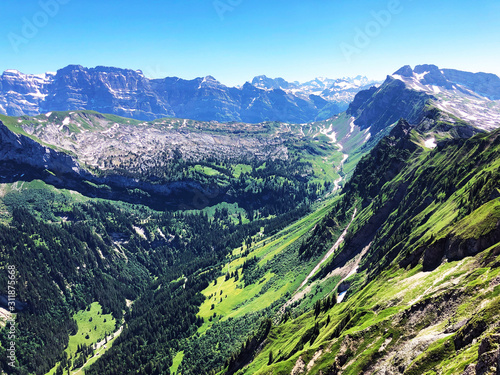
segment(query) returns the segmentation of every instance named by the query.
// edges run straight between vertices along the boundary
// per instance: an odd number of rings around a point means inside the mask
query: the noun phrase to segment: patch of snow
[[[53,112],[49,112],[45,114],[46,117],[50,117],[52,113]]]
[[[69,125],[70,121],[70,119],[71,118],[67,117],[63,120],[63,125]]]
[[[440,88],[438,86],[434,85],[432,85],[432,90],[435,91],[433,92],[437,94],[441,92]]]
[[[164,234],[159,227],[157,230],[162,238],[165,240],[167,240]]]
[[[48,94],[43,94],[38,91],[34,93],[30,93],[26,95],[32,96],[36,98],[40,98],[42,99],[48,96]]]
[[[415,78],[419,81],[421,81],[425,76],[426,75],[430,73],[429,71],[419,74],[417,73],[414,73]]]
[[[340,293],[337,298],[337,303],[343,302],[342,301],[344,298],[347,292],[347,290],[345,291]]]
[[[247,109],[248,109],[253,106],[254,103],[257,98],[258,97],[254,97],[251,102],[248,106]]]
[[[147,239],[147,237],[145,235],[144,229],[136,226],[133,226],[134,229],[138,235],[145,239]]]
[[[351,117],[350,124],[349,123],[350,127],[350,130],[348,134],[347,133],[346,138],[350,136],[354,131],[355,126],[354,121],[355,121],[355,117]]]
[[[203,84],[203,83],[207,82],[207,77],[204,77],[202,81],[200,83],[198,89],[201,89]]]
[[[337,142],[336,137],[336,133],[337,132],[333,131],[333,123],[332,125],[331,123],[329,128],[325,128],[320,131],[320,133],[330,138],[330,143],[335,143]]]
[[[405,82],[404,78],[400,75],[396,74],[393,74],[391,77],[399,80]]]
[[[333,192],[334,192],[340,189],[340,182],[342,181],[342,177],[339,177],[338,179],[334,181],[334,187]]]
[[[435,138],[433,137],[431,138],[426,140],[425,143],[425,147],[430,148],[432,149],[436,147],[437,145],[435,141]]]
[[[41,80],[46,80],[46,75],[45,73],[43,74],[35,74],[32,76]]]

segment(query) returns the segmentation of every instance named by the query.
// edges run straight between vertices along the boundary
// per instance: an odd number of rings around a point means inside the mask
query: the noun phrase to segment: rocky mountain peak
[[[200,88],[203,87],[211,88],[220,87],[226,87],[212,76],[210,75],[201,78],[196,79],[200,82]]]
[[[386,88],[389,84],[395,87],[391,82],[397,80],[403,82],[405,88],[425,94],[434,106],[444,111],[469,122],[480,129],[489,130],[500,126],[500,78],[493,74],[464,72],[450,69],[441,69],[434,64],[417,65],[414,70],[409,66],[404,66],[387,79],[382,87]]]
[[[413,70],[410,65],[406,65],[404,66],[392,74],[395,75],[399,75],[405,77],[411,77],[413,74]]]
[[[494,74],[481,72],[477,73],[466,72],[452,69],[443,69],[442,72],[448,79],[473,91],[491,100],[500,100],[500,77]]]
[[[284,79],[280,77],[274,78],[270,78],[265,75],[261,75],[253,78],[251,83],[252,85],[261,89],[269,90],[278,89],[291,90],[293,89],[300,90],[300,84],[297,82],[289,82]]]
[[[256,77],[251,84],[246,84],[241,87],[227,87],[210,75],[190,80],[186,80],[175,77],[167,77],[163,79],[147,79],[141,71],[102,66],[87,68],[80,65],[69,65],[52,74],[38,75],[28,75],[15,71],[6,71],[0,78],[0,113],[12,116],[33,115],[54,111],[89,110],[129,117],[141,120],[151,120],[164,117],[176,117],[207,121],[242,121],[255,123],[268,120],[300,123],[329,118],[345,109],[354,95],[350,90],[343,97],[342,90],[331,95],[323,95],[320,89],[311,90],[307,85],[298,87],[298,83],[290,83],[281,78],[271,79],[264,76]],[[321,96],[322,100],[311,98],[312,94]]]

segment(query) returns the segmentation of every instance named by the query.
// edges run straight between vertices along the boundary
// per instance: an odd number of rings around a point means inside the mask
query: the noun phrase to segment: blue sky
[[[404,65],[432,63],[444,68],[489,72],[500,75],[500,5],[498,0],[465,1],[461,0],[380,0],[364,1],[342,0],[194,0],[148,1],[44,0],[38,1],[1,1],[0,10],[3,15],[0,27],[0,70],[16,69],[26,73],[40,73],[56,70],[72,63],[90,67],[100,65],[140,69],[149,77],[177,76],[188,79],[210,74],[226,85],[239,85],[259,74],[304,82],[318,76],[335,77],[362,75],[382,79]]]

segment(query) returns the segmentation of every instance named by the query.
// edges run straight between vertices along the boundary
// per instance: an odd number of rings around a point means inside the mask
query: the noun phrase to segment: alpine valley
[[[465,72],[422,65],[403,67],[380,83],[361,77],[299,83],[259,76],[240,87],[228,88],[209,76],[189,81],[177,78],[147,79],[142,72],[115,68],[70,66],[38,77],[8,70],[0,77],[0,298],[0,365],[3,372],[18,374],[183,374],[292,374],[500,374],[500,78],[493,74]]]

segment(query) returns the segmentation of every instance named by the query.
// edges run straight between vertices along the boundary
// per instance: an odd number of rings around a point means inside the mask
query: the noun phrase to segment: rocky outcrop
[[[0,77],[0,113],[13,116],[20,116],[25,114],[30,115],[35,115],[40,113],[40,109],[47,95],[48,85],[54,75],[49,73],[42,75],[26,75],[14,70],[6,70]]]
[[[75,158],[65,153],[56,151],[48,147],[44,146],[32,139],[26,136],[17,134],[11,131],[0,120],[0,161],[22,164],[27,164],[35,168],[50,170],[59,173],[67,173],[72,174],[81,172],[80,167]]]
[[[371,127],[371,133],[375,133],[403,117],[413,124],[419,124],[433,106],[454,116],[451,120],[455,123],[457,117],[480,129],[491,130],[500,126],[500,103],[491,101],[500,99],[500,79],[497,75],[482,73],[471,73],[448,69],[441,69],[434,65],[418,65],[413,69],[409,66],[404,66],[388,77],[380,87],[359,92],[347,110],[347,114],[355,118],[354,123],[362,128]]]
[[[478,351],[478,359],[477,364],[469,364],[461,375],[500,375],[500,334],[495,334],[493,335],[489,335],[482,339]]]
[[[170,173],[174,164],[180,160],[190,163],[202,162],[215,158],[222,160],[287,160],[289,155],[285,141],[292,136],[288,128],[276,128],[277,133],[271,133],[266,124],[212,124],[173,119],[158,120],[154,123],[132,123],[125,119],[120,119],[90,112],[73,112],[69,114],[55,112],[48,117],[44,115],[32,118],[24,117],[15,123],[16,133],[0,121],[0,182],[30,181],[34,179],[40,179],[59,188],[74,190],[88,196],[145,204],[159,209],[198,209],[224,201],[234,201],[235,197],[228,192],[229,186],[208,182],[202,175],[200,179],[194,171],[191,176]],[[199,131],[204,126],[206,131]]]
[[[25,135],[17,134],[11,131],[0,121],[0,182],[28,181],[35,179],[40,179],[59,188],[69,189],[78,191],[88,196],[146,204],[155,207],[173,207],[179,209],[186,209],[201,208],[224,199],[225,191],[217,186],[204,186],[195,181],[179,181],[160,184],[156,184],[150,181],[140,181],[135,178],[114,172],[104,176],[97,176],[82,167],[76,158],[66,153],[58,151],[43,145]]]
[[[438,240],[424,248],[419,249],[412,255],[423,253],[422,263],[425,271],[432,270],[439,266],[443,260],[454,261],[460,260],[468,256],[472,256],[500,242],[500,221],[496,223],[495,229],[483,234],[478,238],[464,238],[452,235]]]
[[[371,88],[371,90],[360,92],[347,111],[347,114],[356,118],[355,123],[363,129],[371,127],[370,133],[375,134],[384,129],[389,125],[396,122],[401,118],[405,118],[410,124],[417,124],[422,120],[425,114],[425,107],[429,102],[432,97],[425,93],[416,91],[406,86],[404,82],[393,78],[389,76],[381,87],[377,89]]]
[[[492,100],[500,100],[500,79],[497,75],[485,73],[473,73],[450,69],[443,69],[442,71],[444,76],[450,81],[464,86],[475,92]]]
[[[41,112],[91,109],[103,113],[110,113],[140,119],[151,119],[176,115],[167,103],[159,97],[152,87],[149,80],[139,71],[102,67],[87,69],[77,65],[71,65],[58,71],[51,82],[46,85],[47,96],[40,108]]]

